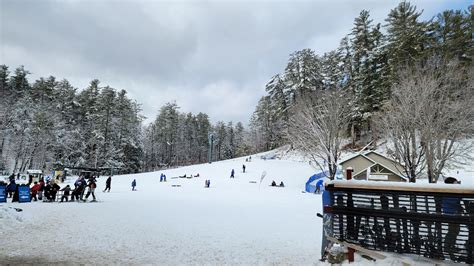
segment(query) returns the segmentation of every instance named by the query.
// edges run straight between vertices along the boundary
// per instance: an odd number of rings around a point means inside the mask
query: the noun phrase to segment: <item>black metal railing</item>
[[[405,185],[396,189],[392,186],[385,187],[379,184],[373,187],[367,186],[359,189],[354,181],[350,181],[348,186],[342,181],[330,183],[326,188],[331,195],[333,219],[332,223],[334,235],[338,239],[357,244],[368,249],[401,253],[410,253],[436,259],[445,259],[473,264],[474,236],[474,190],[457,189],[450,189],[443,193],[438,188],[436,192],[429,192],[425,189],[409,188]]]

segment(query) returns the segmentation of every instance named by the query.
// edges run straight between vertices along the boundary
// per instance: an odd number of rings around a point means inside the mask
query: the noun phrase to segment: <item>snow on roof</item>
[[[364,156],[368,153],[362,154],[363,153],[359,153],[355,155],[344,160],[339,163],[339,165],[343,165],[342,164],[353,159],[361,156],[370,161],[374,163],[377,163],[374,160],[366,156]]]
[[[437,183],[427,183],[423,182],[413,183],[393,182],[389,181],[381,183],[362,180],[356,180],[342,180],[338,181],[336,180],[328,182],[328,185],[332,184],[335,187],[353,188],[368,189],[392,190],[399,191],[407,191],[430,192],[454,193],[465,194],[474,194],[474,186],[472,185],[451,184]]]

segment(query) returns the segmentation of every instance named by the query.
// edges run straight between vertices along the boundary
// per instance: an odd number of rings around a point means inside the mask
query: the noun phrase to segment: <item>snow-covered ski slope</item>
[[[22,219],[0,219],[0,260],[12,262],[62,262],[102,264],[107,263],[158,264],[312,264],[319,259],[321,220],[315,215],[321,208],[320,195],[302,193],[306,180],[315,170],[307,163],[285,160],[262,160],[254,156],[251,162],[245,162],[245,158],[179,168],[160,172],[131,175],[113,176],[111,193],[103,193],[106,177],[99,178],[97,192],[98,203],[45,203],[35,202],[24,204],[13,203],[1,204],[0,208],[18,207],[23,208]],[[286,187],[282,188],[269,186],[272,180],[285,183]],[[201,176],[189,179],[171,177],[197,174]],[[162,172],[167,175],[167,182],[159,183],[159,177]],[[137,191],[131,191],[131,181],[137,179]],[[211,188],[204,188],[205,179],[211,179]],[[260,187],[259,183],[263,171],[268,172]],[[235,169],[235,179],[229,179],[231,169]],[[247,166],[246,173],[241,173],[244,162]]]
[[[247,264],[310,265],[319,264],[322,227],[321,220],[315,214],[321,211],[321,196],[303,192],[307,179],[318,170],[310,166],[307,160],[295,153],[286,153],[286,148],[271,152],[278,158],[264,161],[254,154],[251,163],[242,158],[150,173],[116,176],[112,177],[112,189],[110,193],[103,193],[106,177],[99,178],[96,194],[99,202],[93,203],[0,203],[0,263],[17,263],[137,264],[196,265]],[[390,255],[388,259],[374,262],[379,265],[402,265],[400,260]],[[459,172],[466,183],[472,182],[471,168],[467,167]],[[357,255],[355,265],[375,264]],[[284,182],[285,188],[268,186],[274,179],[277,184]],[[189,178],[171,178],[185,175],[195,175],[199,173],[200,177]],[[134,178],[137,182],[137,191],[131,191],[131,183]],[[167,175],[167,182],[159,182],[161,172]],[[211,179],[211,188],[204,188],[205,179]],[[231,169],[235,169],[235,179],[229,178]],[[413,258],[415,265],[424,264],[419,259]],[[260,187],[259,182],[264,170],[266,174]],[[22,208],[24,212],[15,212],[14,207]],[[246,165],[246,173],[242,173],[242,164]]]

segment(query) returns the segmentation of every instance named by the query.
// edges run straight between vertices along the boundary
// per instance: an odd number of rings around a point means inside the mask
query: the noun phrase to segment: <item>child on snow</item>
[[[132,182],[131,187],[132,185],[132,191],[135,191],[136,184],[136,180],[134,179]]]
[[[96,201],[96,198],[94,193],[96,186],[96,182],[94,178],[91,178],[89,181],[88,187],[89,189],[84,200],[84,201],[88,199],[89,195],[93,194],[92,195],[93,197],[93,201]]]
[[[38,200],[42,201],[43,197],[43,193],[45,185],[45,183],[43,179],[42,178],[39,182],[38,196]]]
[[[68,200],[70,193],[71,189],[69,185],[67,185],[67,186],[60,190],[61,191],[63,191],[63,196],[61,198],[60,202],[63,202],[65,198],[66,202],[68,202]]]
[[[39,184],[35,180],[33,187],[31,189],[31,198],[35,200],[33,201],[37,201],[37,194],[39,190],[41,185]]]

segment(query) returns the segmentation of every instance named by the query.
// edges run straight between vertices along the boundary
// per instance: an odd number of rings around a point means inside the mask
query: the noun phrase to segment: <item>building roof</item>
[[[367,156],[368,155],[372,153],[376,154],[386,159],[391,161],[395,164],[401,165],[397,162],[377,152],[373,151],[369,151],[363,154],[360,153],[349,158],[339,163],[341,165],[356,158],[361,157],[368,160],[374,164],[368,167],[372,167],[376,165],[379,165],[390,171],[392,173],[405,180],[407,180],[408,179],[397,171],[393,171],[392,167],[387,166],[382,163],[375,160]],[[360,171],[356,173],[354,173],[354,177],[355,176],[361,173],[367,169],[366,167],[365,169]]]

